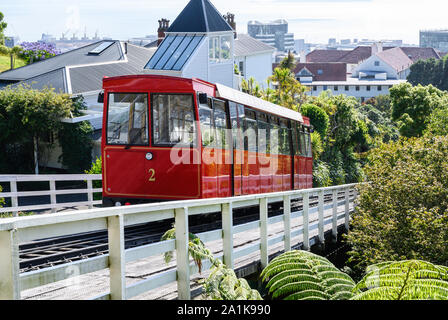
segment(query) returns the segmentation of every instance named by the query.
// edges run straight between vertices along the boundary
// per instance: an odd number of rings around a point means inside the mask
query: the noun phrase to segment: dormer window
[[[380,62],[379,61],[375,61],[374,64],[375,66],[379,66],[380,64]]]
[[[219,36],[213,36],[209,38],[209,57],[210,61],[217,62],[225,62],[231,60],[231,43],[232,35],[223,35]]]
[[[323,70],[322,69],[318,69],[317,72],[318,75],[322,75],[323,74]]]

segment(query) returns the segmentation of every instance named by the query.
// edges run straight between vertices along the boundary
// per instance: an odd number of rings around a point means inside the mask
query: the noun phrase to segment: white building
[[[220,83],[227,86],[236,88],[238,84],[234,78],[234,31],[224,18],[208,0],[191,0],[175,20],[165,33],[165,38],[145,67],[146,73],[153,74],[160,74],[190,78],[194,77],[214,83]]]
[[[355,78],[347,78],[347,81],[314,81],[311,83],[303,83],[311,90],[306,93],[312,96],[319,96],[324,91],[331,90],[334,95],[344,94],[348,96],[352,96],[359,99],[363,102],[368,99],[376,96],[389,94],[389,89],[394,85],[405,82],[407,80],[375,80],[377,79],[362,80]]]
[[[247,80],[252,77],[263,87],[267,88],[267,78],[272,75],[273,52],[275,52],[275,48],[255,39],[248,35],[244,34],[238,34],[238,35],[234,42],[235,46],[234,55],[234,62],[237,66],[243,78]]]

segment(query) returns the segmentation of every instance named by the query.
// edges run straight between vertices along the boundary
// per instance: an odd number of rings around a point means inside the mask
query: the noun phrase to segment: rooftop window
[[[104,41],[92,50],[87,53],[90,54],[98,55],[100,54],[114,43],[114,41]]]
[[[145,68],[149,69],[164,70],[181,70],[185,63],[190,57],[204,36],[178,35],[168,35],[151,58]]]

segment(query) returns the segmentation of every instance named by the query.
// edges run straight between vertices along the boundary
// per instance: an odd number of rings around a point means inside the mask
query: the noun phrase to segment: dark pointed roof
[[[232,27],[229,25],[215,7],[211,4],[209,0],[191,0],[178,16],[168,29],[167,32],[210,32],[229,31],[233,31]]]

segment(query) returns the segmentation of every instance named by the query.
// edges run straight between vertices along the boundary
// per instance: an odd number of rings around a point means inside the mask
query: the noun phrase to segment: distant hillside
[[[8,55],[0,55],[0,72],[2,72],[10,69],[10,56]],[[16,57],[15,59],[15,63],[14,68],[17,68],[26,65],[25,61],[21,59]]]

